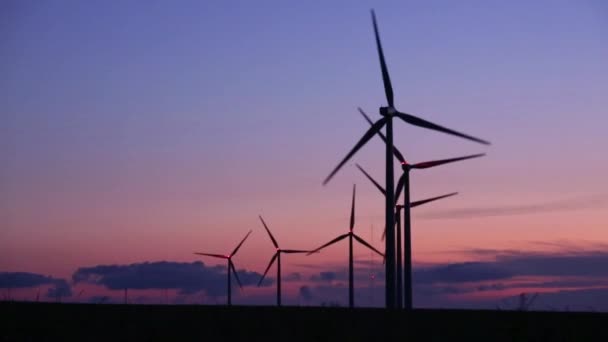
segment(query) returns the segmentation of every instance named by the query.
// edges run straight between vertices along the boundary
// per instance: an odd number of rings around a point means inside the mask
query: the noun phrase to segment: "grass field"
[[[608,341],[608,314],[603,313],[490,311],[472,310],[415,310],[411,313],[373,309],[354,309],[323,307],[286,307],[232,306],[143,305],[25,303],[5,302],[0,304],[0,341],[58,341],[69,340],[92,341],[266,341],[270,340],[285,341],[412,341],[592,341]]]

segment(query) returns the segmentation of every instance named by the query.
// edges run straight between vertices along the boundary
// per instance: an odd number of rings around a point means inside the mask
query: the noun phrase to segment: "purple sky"
[[[192,250],[226,253],[250,228],[255,230],[239,264],[248,270],[263,271],[272,248],[256,217],[263,213],[281,244],[291,248],[311,248],[347,230],[351,183],[358,183],[358,228],[367,239],[374,224],[374,244],[378,247],[384,201],[351,164],[360,163],[382,182],[383,144],[376,138],[324,188],[320,183],[368,127],[356,111],[358,105],[376,118],[378,106],[385,105],[369,10],[375,7],[398,108],[449,127],[493,141],[489,148],[451,137],[397,123],[395,142],[411,162],[485,152],[485,158],[413,175],[413,200],[459,190],[461,195],[414,212],[414,258],[419,264],[462,261],[472,256],[450,252],[477,248],[537,250],[533,242],[608,243],[606,205],[575,212],[428,221],[421,216],[458,209],[530,205],[608,194],[607,119],[608,97],[608,4],[598,1],[466,1],[347,1],[287,3],[278,1],[120,1],[100,2],[64,1],[5,1],[0,4],[0,69],[0,271],[23,271],[69,278],[80,267],[162,260],[193,262]],[[310,262],[320,265],[346,261],[346,245]],[[296,259],[284,266],[301,273]]]

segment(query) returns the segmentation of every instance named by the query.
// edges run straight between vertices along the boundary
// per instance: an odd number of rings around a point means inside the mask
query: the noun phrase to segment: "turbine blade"
[[[491,144],[487,141],[474,137],[443,127],[425,120],[412,115],[399,112],[397,112],[393,115],[397,116],[407,123],[417,126],[425,128],[442,132],[448,134],[456,136],[483,144],[488,145]]]
[[[345,234],[341,235],[325,244],[321,246],[316,249],[309,252],[306,254],[309,255],[315,253],[345,238],[349,236],[348,232],[347,234]]]
[[[395,197],[395,203],[397,203],[399,202],[399,198],[404,187],[405,178],[405,174],[401,174],[403,175],[399,178],[397,185]]]
[[[273,236],[265,222],[261,216],[261,214],[259,217],[263,225],[270,237],[275,248],[279,248],[278,244],[276,240]]]
[[[398,160],[403,164],[407,164],[407,163],[400,151],[398,150],[396,146],[393,146],[393,153]],[[374,125],[372,121],[362,109],[358,107],[359,111],[370,125]],[[387,143],[386,136],[380,131],[379,130],[377,134],[378,134],[384,142],[385,144]]]
[[[401,209],[397,208],[397,211],[395,211],[395,229],[399,229],[399,226],[401,222]]]
[[[369,179],[384,196],[386,196],[386,192],[384,188],[367,173],[359,164],[356,164],[356,167]]]
[[[433,167],[449,163],[480,157],[485,156],[485,153],[480,153],[482,154],[477,154],[460,157],[454,158],[446,159],[431,161],[417,163],[413,165],[411,165],[411,168],[418,169],[424,169]]]
[[[400,211],[398,208],[395,212],[395,225],[397,225],[399,219]],[[384,229],[381,237],[381,241],[384,241],[386,237],[386,229]]]
[[[230,261],[230,269],[231,269],[239,287],[242,289],[242,284],[239,278],[235,267],[232,261]]]
[[[395,225],[399,224],[398,223],[398,220],[400,220],[400,210],[404,207],[401,205],[396,205],[395,218]],[[384,241],[386,237],[386,227],[383,231],[381,238],[382,241]]]
[[[248,237],[252,232],[252,230],[250,230],[237,246],[233,251],[231,254],[231,256],[235,255],[239,249]]]
[[[452,193],[451,193],[435,197],[417,201],[411,202],[410,203],[410,208],[413,208],[427,203],[441,199],[448,197],[454,196],[454,195],[458,194],[458,192],[454,192]]]
[[[271,259],[265,271],[258,284],[258,288],[260,286],[263,280],[271,267],[277,258],[278,256],[278,252],[275,252],[275,253]]]
[[[374,134],[382,128],[386,122],[386,118],[383,117],[375,123],[370,128],[362,137],[359,141],[351,150],[346,156],[335,168],[330,174],[323,182],[323,185],[326,185],[331,179],[348,160],[364,145],[372,138]]]
[[[198,255],[214,257],[216,258],[227,259],[228,257],[224,255],[216,254],[205,253],[195,252],[194,254]]]
[[[372,9],[372,17],[376,43],[381,66],[383,82],[386,96],[388,103],[390,107],[394,107],[393,91],[383,52],[379,35],[375,13]]]
[[[379,255],[383,257],[384,257],[384,254],[379,251],[364,240],[357,235],[355,234],[353,234],[353,236],[357,241],[375,252]]]
[[[308,253],[311,251],[307,250],[296,250],[288,249],[286,250],[281,250],[281,252],[288,254],[304,253]]]
[[[350,228],[351,232],[352,231],[354,227],[355,221],[355,198],[356,188],[356,184],[353,184],[352,204],[351,207],[350,226]]]

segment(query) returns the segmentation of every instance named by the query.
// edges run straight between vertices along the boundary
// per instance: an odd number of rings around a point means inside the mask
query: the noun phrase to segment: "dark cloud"
[[[346,282],[348,285],[348,270],[343,267],[336,267],[329,271],[322,271],[316,274],[311,275],[308,279],[309,281],[314,282],[328,283],[333,282]],[[355,283],[367,283],[371,281],[372,275],[374,276],[376,281],[380,280],[384,278],[384,271],[376,271],[368,269],[362,268],[354,268],[354,279]]]
[[[24,272],[0,272],[0,288],[21,288],[34,287],[42,285],[52,284],[59,279],[48,276],[45,276],[40,274]]]
[[[468,208],[449,210],[447,211],[416,215],[417,218],[432,219],[445,219],[468,218],[473,218],[493,216],[520,215],[578,210],[601,207],[608,202],[608,195],[596,195],[584,198],[564,200],[560,201],[534,204],[510,206],[491,207],[479,208]]]
[[[210,296],[226,295],[226,268],[222,266],[206,266],[200,261],[188,263],[161,261],[159,262],[148,262],[125,265],[102,265],[79,268],[72,276],[74,283],[83,282],[98,284],[112,290],[133,289],[178,289],[180,294],[190,294],[203,291]],[[256,285],[262,275],[257,273],[239,269],[238,274],[243,286]],[[273,281],[269,278],[261,284],[268,287]]]
[[[507,268],[512,272],[521,275],[556,276],[608,276],[608,268],[605,266],[608,262],[608,252],[600,252],[558,253],[528,253],[508,254],[498,255],[494,264]]]
[[[413,277],[416,283],[457,283],[502,280],[520,276],[543,276],[566,277],[608,277],[608,252],[604,251],[570,252],[565,253],[559,252],[550,253],[507,251],[494,251],[495,255],[493,261],[466,262],[415,269]],[[485,256],[490,254],[482,249],[481,254]],[[474,251],[476,254],[481,251]],[[557,286],[558,282],[552,285]]]
[[[480,250],[467,251],[471,255],[494,260],[457,263],[414,269],[415,304],[424,307],[496,308],[499,304],[504,307],[504,303],[494,296],[488,297],[450,296],[478,292],[495,291],[500,295],[500,291],[518,289],[522,292],[529,292],[535,289],[543,293],[538,297],[554,300],[553,306],[566,306],[583,308],[593,305],[592,295],[598,295],[599,300],[596,304],[597,310],[608,310],[608,270],[605,266],[608,262],[608,252],[604,250],[581,250],[577,251],[570,249],[564,252],[532,252],[508,250]],[[517,304],[517,298],[513,296],[512,301]],[[546,311],[548,306],[541,309]],[[545,294],[548,290],[552,294]]]
[[[68,297],[72,295],[71,288],[67,281],[63,279],[34,273],[22,272],[0,272],[0,288],[27,288],[48,285],[52,285],[47,291],[47,297],[51,298]]]
[[[311,281],[319,281],[330,282],[338,279],[342,280],[347,279],[347,276],[341,272],[325,271],[323,271],[318,274],[312,275],[310,278]]]
[[[428,268],[415,270],[413,276],[413,280],[418,283],[454,283],[473,282],[489,280],[506,279],[512,277],[514,274],[508,271],[499,265],[485,262],[466,262],[462,263],[456,263]]]
[[[313,300],[313,296],[312,291],[309,286],[301,286],[299,289],[299,296],[307,303],[312,301]]]
[[[282,281],[301,281],[302,279],[302,278],[301,274],[297,272],[293,272],[284,277],[282,277]]]

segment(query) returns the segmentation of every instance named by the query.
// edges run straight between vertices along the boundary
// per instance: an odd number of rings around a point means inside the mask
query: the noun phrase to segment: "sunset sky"
[[[385,199],[353,166],[359,163],[384,184],[384,145],[376,136],[325,187],[320,183],[369,127],[357,111],[358,106],[377,119],[379,106],[386,105],[369,10],[375,8],[398,109],[492,142],[490,147],[396,122],[395,143],[411,163],[485,152],[486,157],[412,173],[412,200],[458,191],[459,195],[413,210],[413,254],[416,268],[414,306],[493,306],[518,293],[571,291],[602,296],[608,311],[608,133],[608,4],[600,0],[572,1],[315,1],[309,2],[253,1],[6,1],[0,5],[0,216],[0,286],[15,287],[16,299],[31,298],[39,286],[11,284],[9,273],[22,272],[53,277],[33,284],[54,285],[62,278],[71,286],[72,300],[85,288],[82,299],[105,295],[121,300],[122,292],[109,290],[97,265],[138,266],[165,260],[175,267],[200,267],[221,276],[223,261],[196,257],[192,252],[229,253],[250,229],[253,233],[234,259],[237,268],[253,272],[250,283],[233,301],[273,305],[274,286],[254,287],[275,250],[257,217],[262,214],[282,248],[311,249],[347,231],[352,184],[357,183],[356,232],[380,249]],[[346,301],[347,242],[312,256],[288,255],[282,260],[287,303]],[[372,289],[369,274],[383,272],[382,261],[357,245],[359,304],[382,306],[381,273]],[[470,283],[440,276],[448,265],[464,268]],[[161,294],[157,285],[137,295],[152,301]],[[554,306],[581,304],[561,296]],[[222,290],[224,276],[213,280]]]

